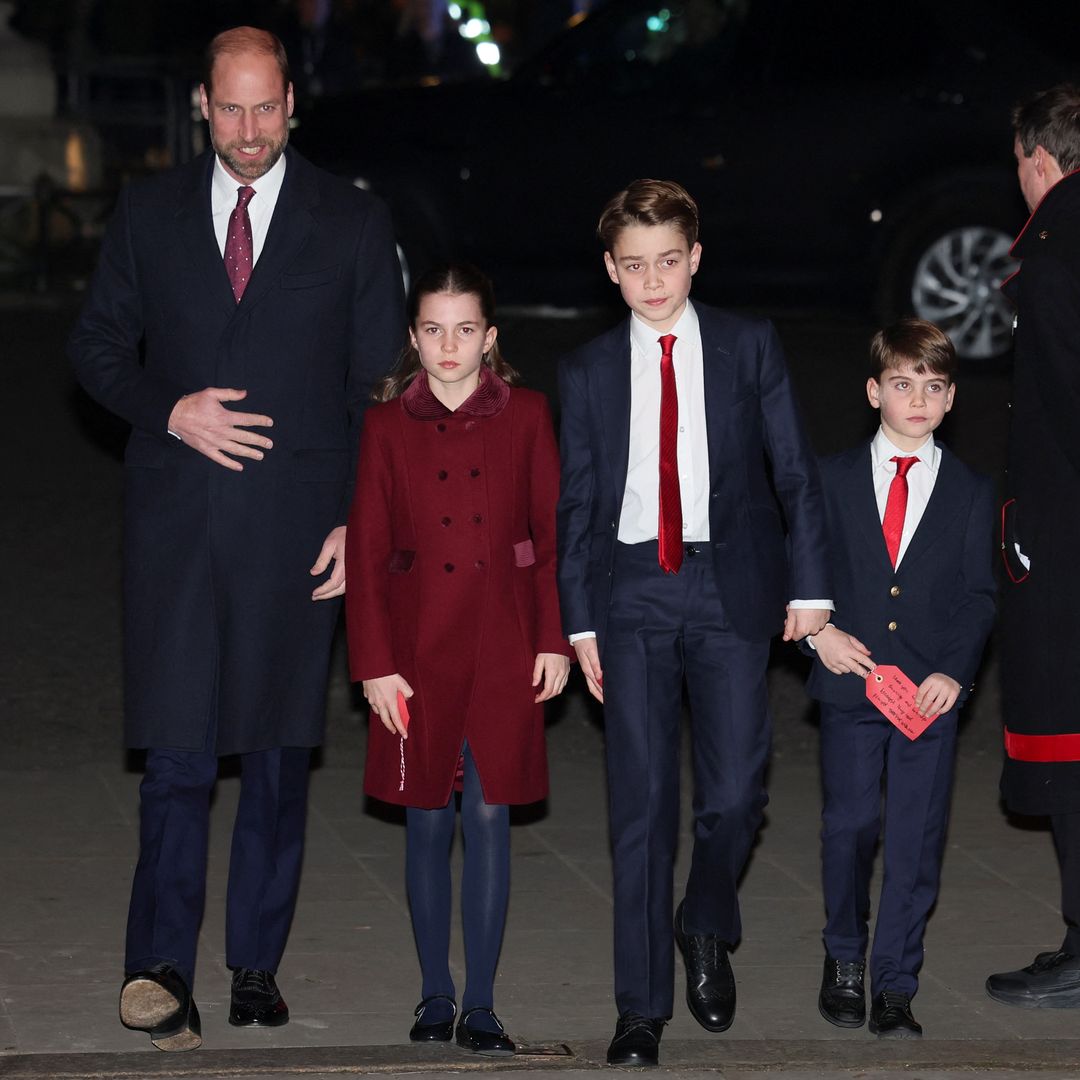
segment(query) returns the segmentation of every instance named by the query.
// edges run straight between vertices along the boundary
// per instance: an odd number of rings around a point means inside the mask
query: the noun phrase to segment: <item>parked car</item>
[[[316,103],[298,115],[295,143],[310,157],[384,196],[391,205],[407,265],[414,270],[447,255],[472,259],[493,274],[502,302],[582,307],[605,297],[594,224],[607,197],[637,176],[661,176],[681,180],[702,205],[704,255],[695,294],[725,304],[860,304],[886,319],[911,310],[943,325],[966,358],[985,362],[1009,351],[1011,314],[997,287],[1011,269],[1008,248],[1024,217],[1011,152],[1010,107],[1018,97],[1065,74],[1064,45],[1029,6],[1023,20],[1041,31],[1035,38],[1009,12],[995,13],[977,0],[868,4],[860,0],[613,0],[577,22],[508,79],[376,90]]]

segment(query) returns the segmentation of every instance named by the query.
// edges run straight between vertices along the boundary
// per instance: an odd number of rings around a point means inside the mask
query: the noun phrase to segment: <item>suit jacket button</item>
[[[901,595],[901,588],[897,585],[893,585],[889,591],[890,596],[895,598]]]
[[[889,631],[895,631],[898,627],[898,623],[895,621],[890,621],[887,627]]]

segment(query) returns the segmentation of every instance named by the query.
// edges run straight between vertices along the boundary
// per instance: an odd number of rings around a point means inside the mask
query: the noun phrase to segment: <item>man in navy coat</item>
[[[200,1045],[199,1014],[192,999],[196,943],[204,902],[209,805],[220,755],[240,754],[242,782],[232,846],[227,903],[226,961],[233,971],[231,1024],[284,1024],[289,1015],[274,978],[292,918],[301,866],[310,749],[322,741],[329,650],[344,582],[343,551],[361,419],[374,380],[392,365],[403,334],[401,281],[388,214],[375,199],[311,165],[286,146],[293,96],[284,49],[267,32],[238,27],[211,41],[200,98],[214,148],[187,165],[131,186],[121,196],[87,300],[68,347],[78,376],[89,394],[133,426],[125,457],[124,585],[125,615],[125,735],[128,746],[148,750],[141,796],[140,852],[129,912],[121,1020],[169,1051]]]

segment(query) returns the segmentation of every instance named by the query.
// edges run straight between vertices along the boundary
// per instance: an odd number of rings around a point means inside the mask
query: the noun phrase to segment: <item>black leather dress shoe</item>
[[[456,1003],[448,995],[433,995],[422,1000],[415,1009],[415,1021],[409,1033],[410,1040],[414,1042],[425,1042],[429,1041],[450,1042],[454,1035],[454,1021],[457,1011]],[[425,1023],[425,1015],[430,1004],[436,1001],[444,1001],[449,1003],[451,1011],[449,1019]]]
[[[183,979],[171,965],[161,963],[148,969],[128,974],[122,985],[119,1008],[121,1022],[127,1027],[148,1032],[154,1045],[163,1051],[182,1051],[195,1049],[201,1045],[201,1023],[197,1008]]]
[[[607,1063],[612,1066],[635,1067],[649,1067],[658,1065],[658,1049],[664,1023],[661,1019],[649,1018],[633,1013],[625,1013],[619,1017],[614,1035],[607,1052]]]
[[[818,1003],[819,1012],[829,1022],[839,1027],[856,1028],[864,1024],[866,1017],[866,1005],[864,981],[865,965],[864,961],[850,962],[840,961],[826,955]]]
[[[1021,970],[991,975],[986,982],[986,991],[991,998],[1002,1003],[1024,1008],[1038,1008],[1059,1009],[1080,1007],[1080,957],[1060,950],[1038,954],[1031,965]]]
[[[883,991],[874,997],[871,1006],[869,1025],[870,1032],[881,1038],[906,1039],[922,1037],[922,1028],[912,1014],[909,995],[891,991]]]
[[[289,1010],[280,993],[274,975],[270,972],[256,969],[238,968],[233,971],[229,1023],[234,1026],[281,1026],[289,1021]]]
[[[686,1000],[691,1013],[700,1025],[711,1032],[724,1032],[731,1026],[736,1010],[736,986],[729,958],[730,946],[715,935],[689,934],[684,931],[682,924],[684,901],[679,904],[674,921],[675,939],[683,957],[686,974]]]
[[[512,1056],[516,1050],[515,1044],[506,1034],[500,1021],[490,1008],[477,1007],[468,1010],[462,1016],[457,1026],[456,1041],[459,1046],[481,1055],[497,1057]],[[476,1023],[482,1017],[481,1026]]]

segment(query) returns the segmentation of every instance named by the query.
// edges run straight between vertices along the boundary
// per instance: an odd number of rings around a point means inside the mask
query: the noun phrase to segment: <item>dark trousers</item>
[[[1051,815],[1051,821],[1056,852],[1059,864],[1062,887],[1062,914],[1067,928],[1061,950],[1080,957],[1080,812]]]
[[[824,943],[828,954],[842,961],[861,961],[866,955],[870,906],[869,887],[877,844],[882,832],[882,810],[884,801],[883,877],[870,962],[871,992],[889,990],[915,996],[923,955],[923,938],[927,919],[937,897],[955,760],[957,711],[940,716],[918,739],[911,741],[868,703],[848,709],[821,703],[821,758],[824,799],[822,839],[823,884],[826,913]]]
[[[728,623],[716,585],[708,544],[689,548],[678,575],[665,574],[658,565],[656,542],[617,546],[611,604],[601,658],[605,697],[606,751],[613,864],[615,940],[615,998],[620,1014],[630,1011],[658,1019],[672,1016],[674,965],[672,882],[678,831],[682,692],[685,680],[692,717],[694,844],[684,910],[684,926],[690,932],[716,934],[731,945],[740,938],[741,926],[736,886],[759,827],[766,798],[762,782],[771,737],[765,683],[769,643],[743,641]]]
[[[197,940],[204,909],[210,798],[218,774],[218,757],[213,751],[151,750],[147,752],[145,775],[140,787],[140,855],[134,877],[128,919],[125,970],[130,973],[160,962],[171,963],[193,989]],[[302,861],[310,755],[308,748],[284,747],[241,755],[241,792],[233,830],[226,911],[226,959],[228,966],[276,971],[283,952],[294,910]]]

